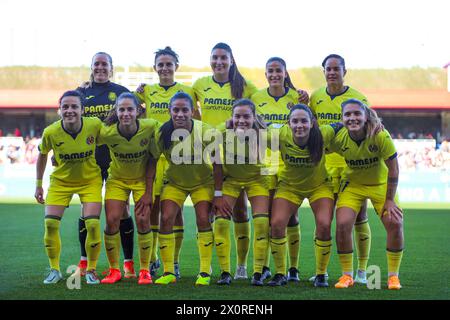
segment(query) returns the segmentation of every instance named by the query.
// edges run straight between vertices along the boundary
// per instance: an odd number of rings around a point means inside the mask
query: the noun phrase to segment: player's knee
[[[362,208],[358,214],[356,218],[356,222],[359,222],[367,220],[368,218],[367,214],[367,210],[364,208]]]
[[[351,234],[353,228],[353,224],[348,222],[349,221],[337,221],[336,224],[336,236],[343,237],[344,237]]]
[[[111,216],[107,216],[106,219],[106,223],[108,232],[111,234],[115,233],[119,230],[120,224],[120,219],[119,219],[116,217]]]
[[[285,236],[285,231],[286,229],[284,225],[279,222],[275,220],[273,220],[271,226],[271,236],[274,238],[280,238]]]
[[[316,227],[316,236],[320,239],[327,239],[330,237],[331,231],[331,225],[325,222],[319,223],[321,222],[319,222]]]

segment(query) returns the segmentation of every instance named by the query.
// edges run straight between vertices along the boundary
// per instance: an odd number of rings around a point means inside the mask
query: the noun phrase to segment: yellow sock
[[[357,255],[358,259],[358,270],[366,271],[371,247],[371,230],[367,219],[364,221],[356,223],[354,229],[355,238]]]
[[[269,224],[268,235],[269,233],[268,242],[266,253],[266,256],[263,267],[264,266],[271,268],[270,267],[270,259],[271,255],[270,246],[270,233],[271,231],[270,226]],[[270,222],[270,217],[269,220]]]
[[[101,249],[101,230],[99,217],[85,217],[85,223],[87,231],[87,235],[85,244],[85,248],[87,255],[87,270],[95,270],[97,265],[97,261],[98,261]]]
[[[342,272],[343,274],[347,274],[352,276],[353,278],[353,252],[349,253],[339,253],[338,251],[338,254],[341,266]]]
[[[327,267],[329,263],[331,254],[332,241],[331,240],[325,241],[317,239],[315,239],[315,246],[316,268],[316,275],[325,274],[327,271]]]
[[[174,274],[174,254],[175,242],[174,233],[166,234],[162,234],[160,233],[158,238],[159,244],[160,255],[164,266],[164,273],[168,272]]]
[[[49,260],[50,268],[60,271],[60,255],[61,251],[60,226],[60,217],[52,216],[45,216],[45,227],[44,242],[47,255]]]
[[[387,250],[386,252],[387,256],[388,268],[388,272],[389,276],[395,275],[398,276],[401,262],[403,254],[403,250],[395,252],[394,252]]]
[[[276,273],[285,275],[286,273],[286,255],[287,243],[287,239],[288,238],[285,237],[281,238],[270,238],[270,242],[272,257],[273,255],[275,265]]]
[[[138,232],[138,244],[139,250],[140,266],[140,270],[149,270],[149,264],[150,260],[153,241],[153,235],[151,230],[150,230],[146,233],[142,233]]]
[[[228,219],[220,217],[217,217],[214,224],[214,238],[217,256],[221,271],[231,273],[231,246],[230,229],[230,225],[231,221]]]
[[[180,253],[184,236],[184,227],[182,226],[174,226],[173,229],[175,240],[175,247],[174,258],[174,262],[178,262],[179,260]]]
[[[205,273],[210,274],[210,270],[212,257],[213,247],[214,242],[212,229],[207,231],[199,231],[197,235],[197,239],[200,261],[200,273],[204,272]]]
[[[249,220],[245,222],[234,222],[234,232],[236,244],[237,264],[247,266],[247,259],[249,250],[250,240],[250,225]]]
[[[117,269],[119,269],[120,252],[121,242],[120,236],[120,232],[115,233],[117,234],[110,235],[106,233],[104,233],[104,240],[107,257],[109,262],[110,268]]]
[[[298,268],[298,264],[301,238],[300,225],[298,224],[295,226],[288,226],[287,229],[287,237],[289,253],[289,259],[290,263],[289,268]]]
[[[154,226],[152,226],[152,235],[153,239],[152,244],[152,249],[150,261],[153,262],[155,262],[158,258],[157,252],[158,246],[159,224]]]
[[[253,227],[254,231],[253,242],[253,273],[257,272],[262,273],[262,269],[266,260],[267,253],[267,249],[269,245],[269,220],[267,212],[266,214],[260,214],[254,215],[253,220]]]

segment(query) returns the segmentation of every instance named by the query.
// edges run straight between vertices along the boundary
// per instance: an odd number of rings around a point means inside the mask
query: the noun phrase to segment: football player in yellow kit
[[[178,55],[169,47],[155,51],[155,57],[153,69],[156,71],[159,77],[159,83],[150,85],[148,84],[141,84],[135,93],[140,102],[145,104],[146,110],[146,117],[157,120],[162,124],[170,119],[169,107],[170,99],[178,92],[185,92],[189,94],[193,100],[195,96],[192,88],[183,84],[175,82],[175,73],[179,66]],[[160,220],[160,197],[163,184],[165,171],[169,165],[163,154],[158,161],[155,181],[154,192],[155,198],[152,209],[151,216],[151,220],[153,235],[153,248],[150,267],[151,277],[155,277],[160,264],[157,254],[158,233]],[[174,226],[175,244],[175,255],[174,259],[175,267],[175,274],[178,280],[180,277],[180,271],[179,258],[184,235],[183,218],[181,210],[177,215]]]
[[[84,99],[81,93],[77,91],[66,91],[59,100],[59,111],[62,119],[50,125],[44,130],[42,140],[39,146],[39,154],[37,162],[37,179],[35,197],[38,202],[45,205],[45,231],[44,240],[46,252],[49,259],[51,270],[43,284],[51,284],[59,282],[62,278],[60,267],[61,242],[60,235],[60,221],[74,194],[78,194],[82,203],[82,216],[85,222],[87,233],[85,248],[87,256],[87,263],[86,282],[91,285],[100,283],[95,270],[101,247],[100,223],[99,219],[102,206],[102,179],[100,169],[96,164],[95,155],[96,143],[102,124],[98,118],[82,118],[83,111],[82,107]],[[50,185],[44,202],[44,192],[42,186],[42,180],[47,161],[49,151],[53,151],[56,164],[50,178]]]
[[[210,218],[211,206],[214,192],[212,164],[203,160],[203,154],[206,147],[207,135],[212,127],[202,122],[192,118],[194,109],[193,101],[187,93],[178,92],[171,99],[169,108],[171,119],[161,126],[156,136],[158,151],[164,154],[169,164],[166,173],[167,181],[164,185],[161,195],[161,218],[159,234],[159,246],[161,258],[164,266],[164,274],[154,282],[158,284],[165,285],[176,282],[176,277],[174,273],[174,255],[175,241],[173,229],[176,216],[188,196],[190,196],[194,205],[198,232],[197,239],[200,261],[200,269],[195,285],[210,285],[210,272],[214,240]]]
[[[254,84],[243,77],[239,71],[231,48],[228,44],[222,43],[217,43],[212,49],[210,57],[210,63],[213,75],[201,78],[196,81],[193,86],[194,92],[200,108],[195,110],[195,117],[201,117],[202,121],[214,127],[224,123],[230,116],[233,104],[236,99],[246,98],[250,98],[257,90]],[[234,232],[237,251],[237,267],[235,275],[235,279],[247,279],[247,272],[246,268],[250,242],[250,228],[249,219],[247,213],[247,197],[242,191],[233,209]]]
[[[341,114],[341,104],[348,99],[355,98],[360,100],[368,105],[367,98],[361,93],[350,86],[344,84],[344,78],[347,72],[344,58],[335,54],[330,54],[323,60],[322,65],[327,85],[317,90],[311,95],[310,106],[316,117],[319,125],[325,125],[342,121]],[[356,220],[354,230],[356,247],[358,255],[358,268],[355,279],[356,283],[367,284],[366,270],[370,252],[371,240],[371,232],[367,216],[367,202],[364,201]],[[326,166],[332,180],[335,197],[337,197],[342,174],[346,166],[344,159],[337,153],[326,154]],[[314,277],[309,280],[313,281]]]
[[[279,137],[280,150],[284,163],[279,174],[278,184],[274,198],[271,214],[271,237],[270,242],[276,268],[276,274],[267,285],[278,286],[287,284],[286,271],[286,250],[287,246],[286,229],[289,220],[292,215],[296,214],[304,199],[308,198],[315,217],[316,227],[315,236],[316,273],[314,287],[328,287],[325,274],[330,258],[332,244],[331,239],[331,224],[333,216],[334,197],[332,187],[325,166],[325,158],[324,151],[329,145],[337,132],[341,129],[342,125],[325,126],[319,127],[316,120],[308,106],[301,104],[291,107],[287,124],[281,127]]]
[[[149,267],[153,239],[150,221],[150,209],[152,201],[152,194],[153,182],[156,169],[156,162],[151,153],[155,138],[155,132],[158,127],[158,121],[151,119],[138,119],[140,105],[133,93],[122,93],[117,99],[114,107],[105,120],[106,125],[102,128],[99,138],[99,144],[105,144],[109,147],[112,160],[106,185],[105,203],[106,219],[106,226],[104,236],[105,247],[110,267],[109,273],[101,282],[105,284],[115,283],[121,279],[121,273],[119,268],[120,252],[120,236],[119,231],[120,217],[132,192],[135,203],[135,216],[138,232],[138,244],[140,260],[139,284],[148,284],[152,283]],[[155,148],[152,153],[156,153]]]
[[[230,236],[230,220],[233,215],[233,208],[242,190],[247,193],[252,207],[254,236],[253,235],[253,275],[251,283],[257,286],[263,285],[262,273],[268,249],[269,211],[269,182],[270,176],[263,174],[264,163],[260,161],[259,150],[261,140],[259,136],[260,130],[266,128],[264,122],[257,116],[254,103],[248,99],[240,99],[234,102],[232,112],[232,120],[217,128],[223,135],[223,164],[214,164],[215,190],[214,206],[216,210],[216,217],[214,225],[214,239],[221,272],[220,278],[217,283],[221,285],[231,285],[230,262],[231,245]]]
[[[303,90],[297,90],[292,82],[286,66],[286,62],[281,57],[272,57],[267,60],[265,74],[269,87],[261,90],[252,95],[251,99],[255,103],[257,112],[270,127],[280,127],[286,124],[290,109],[295,104],[308,102],[308,97]],[[298,213],[294,213],[290,218],[287,228],[287,237],[289,252],[289,268],[287,276],[288,281],[299,281],[298,263],[301,235],[298,217]],[[270,203],[272,203],[277,183],[277,176],[283,166],[283,162],[281,159],[274,165],[270,165],[271,176],[269,188],[270,196]],[[263,270],[263,280],[272,276],[269,267],[270,254],[268,254]],[[272,152],[269,148],[267,160],[272,158]],[[280,153],[274,150],[274,153],[278,154]]]
[[[343,156],[347,164],[343,174],[336,206],[336,237],[338,253],[343,275],[336,284],[335,288],[347,288],[353,286],[353,253],[352,230],[358,213],[364,201],[370,199],[387,232],[386,248],[388,268],[388,288],[397,290],[401,288],[398,275],[402,257],[404,244],[403,233],[403,215],[396,194],[399,173],[396,149],[388,130],[375,130],[381,126],[381,121],[374,110],[367,107],[362,101],[355,99],[349,99],[342,103],[342,118],[345,128],[338,133],[329,148]]]

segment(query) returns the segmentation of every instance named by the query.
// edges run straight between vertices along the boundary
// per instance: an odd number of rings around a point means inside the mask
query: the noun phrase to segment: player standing
[[[45,205],[45,231],[44,240],[46,252],[49,259],[51,271],[43,283],[48,284],[56,283],[62,279],[60,268],[61,241],[60,236],[60,221],[74,194],[78,194],[83,205],[82,210],[82,216],[86,230],[85,249],[87,260],[86,280],[88,284],[98,284],[99,280],[95,271],[101,247],[100,223],[99,219],[102,206],[102,182],[100,170],[96,163],[94,154],[98,135],[102,125],[100,120],[96,118],[83,118],[83,97],[79,91],[66,91],[59,100],[59,109],[61,120],[57,121],[50,125],[44,130],[36,166],[37,170],[37,180],[35,197],[38,202]],[[45,201],[43,194],[42,181],[47,161],[47,155],[52,149],[56,165],[50,177],[50,184]]]
[[[367,98],[361,93],[348,85],[344,85],[344,78],[347,72],[344,58],[336,54],[330,54],[323,60],[322,65],[327,85],[317,90],[311,95],[310,106],[313,111],[320,126],[333,123],[340,122],[342,113],[341,104],[348,99],[353,98],[359,99],[366,104],[368,104]],[[366,270],[369,257],[371,242],[371,232],[367,215],[367,202],[364,201],[355,223],[355,239],[358,256],[358,271],[356,275],[355,281],[363,284],[367,283],[366,274]],[[333,186],[335,197],[337,196],[341,178],[346,166],[343,157],[336,153],[326,154],[326,164],[327,170],[332,179]],[[313,281],[314,277],[309,280]]]

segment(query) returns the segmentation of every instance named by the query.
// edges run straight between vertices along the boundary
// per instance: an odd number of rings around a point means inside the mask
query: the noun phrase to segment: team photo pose
[[[349,99],[342,103],[342,118],[345,128],[338,133],[329,148],[343,156],[347,164],[343,174],[344,178],[341,182],[336,208],[336,239],[339,258],[342,270],[342,276],[336,284],[335,288],[347,288],[353,286],[353,251],[352,230],[359,211],[364,201],[370,199],[387,232],[386,250],[388,267],[388,289],[400,289],[399,270],[403,253],[404,240],[403,235],[403,215],[396,194],[399,173],[396,149],[388,130],[376,130],[381,127],[381,121],[374,110],[367,107],[362,101],[355,99]]]
[[[169,47],[166,47],[155,52],[155,56],[153,69],[158,74],[159,80],[159,84],[141,84],[135,93],[140,103],[145,103],[146,117],[157,120],[158,122],[163,123],[170,120],[169,105],[171,97],[178,92],[185,92],[189,94],[193,100],[195,96],[192,88],[175,81],[175,73],[179,66],[178,54]],[[153,192],[155,197],[151,213],[151,220],[153,235],[153,246],[150,269],[152,277],[155,277],[160,264],[157,254],[158,235],[160,219],[160,197],[163,184],[165,172],[168,166],[167,161],[163,153],[158,161],[154,188]],[[178,280],[180,277],[180,267],[179,263],[180,253],[184,236],[184,232],[182,210],[177,215],[173,229],[175,238],[175,253],[174,262],[175,268],[174,272]]]
[[[320,126],[342,121],[341,114],[342,113],[341,104],[348,99],[353,98],[360,100],[368,106],[368,100],[363,94],[351,87],[344,84],[344,78],[347,72],[344,58],[336,54],[330,54],[323,60],[322,65],[325,78],[327,85],[317,90],[311,95],[310,106]],[[366,270],[370,252],[371,240],[371,232],[367,215],[367,201],[364,201],[362,206],[358,213],[354,228],[356,245],[358,260],[358,267],[355,279],[356,283],[367,284]],[[325,155],[327,170],[332,179],[334,193],[336,200],[343,172],[347,166],[343,157],[336,153],[330,153]],[[314,276],[309,280],[314,282]]]
[[[207,145],[205,136],[212,127],[200,121],[193,119],[194,106],[191,96],[184,92],[178,92],[171,98],[169,108],[171,119],[163,124],[157,133],[156,138],[159,152],[163,153],[169,164],[166,173],[167,182],[163,186],[161,197],[161,215],[159,235],[159,249],[164,268],[164,274],[154,282],[163,286],[177,281],[174,268],[175,237],[173,228],[177,214],[181,209],[187,197],[190,196],[195,209],[197,229],[197,240],[200,262],[199,273],[195,285],[209,285],[211,277],[211,265],[214,241],[210,218],[211,206],[214,194],[212,163],[203,160],[203,152]]]
[[[83,104],[84,114],[85,117],[96,117],[103,121],[113,107],[118,96],[124,92],[130,92],[127,88],[110,81],[113,75],[114,68],[112,58],[107,52],[98,52],[93,56],[91,64],[91,73],[89,81],[77,88],[86,98]],[[120,235],[124,257],[124,275],[127,279],[136,277],[134,269],[133,255],[134,245],[134,224],[129,212],[129,205],[128,202],[120,221]],[[95,153],[96,161],[101,170],[103,182],[105,183],[108,177],[108,171],[111,160],[110,154],[107,145],[97,146]],[[86,262],[85,242],[87,231],[84,220],[80,217],[79,224],[79,238],[81,249],[81,257],[78,266],[78,270],[82,276],[85,274],[86,266]]]
[[[268,87],[261,90],[252,95],[251,100],[255,103],[257,114],[261,116],[266,123],[272,127],[279,127],[287,123],[290,108],[294,105],[302,102],[307,103],[308,95],[302,90],[297,90],[292,82],[286,66],[286,62],[281,57],[272,57],[267,60],[265,71],[265,75],[269,85]],[[289,269],[287,275],[288,281],[299,281],[298,261],[301,237],[300,232],[300,227],[297,212],[290,219],[287,228],[287,237],[289,252]],[[272,164],[268,163],[270,172],[270,182],[269,187],[270,199],[269,214],[274,195],[278,177],[277,176],[283,166],[283,161],[280,157],[276,164]],[[270,252],[269,253],[263,269],[263,280],[272,276],[269,267]],[[268,160],[272,159],[272,151],[268,149]],[[277,151],[273,151],[275,155],[280,153]]]
[[[158,121],[151,119],[137,119],[141,111],[139,103],[132,93],[127,92],[121,94],[117,99],[114,107],[110,112],[100,133],[99,144],[105,144],[109,147],[112,160],[106,184],[105,202],[106,222],[104,237],[105,248],[109,263],[109,273],[101,282],[105,284],[111,284],[121,280],[121,272],[119,268],[120,252],[120,219],[131,193],[135,203],[135,216],[138,233],[138,243],[140,263],[140,268],[138,284],[148,284],[152,283],[149,267],[153,239],[150,221],[150,214],[152,199],[153,182],[156,169],[156,163],[151,152],[156,153],[154,145],[155,141],[155,132],[158,127]]]
[[[61,241],[60,234],[60,221],[74,194],[78,194],[82,204],[82,217],[86,230],[86,238],[84,242],[84,249],[86,253],[86,284],[96,284],[100,283],[95,270],[101,247],[100,222],[100,215],[102,207],[102,179],[100,169],[96,164],[95,155],[96,143],[102,124],[98,118],[82,118],[84,98],[79,91],[66,91],[59,100],[59,112],[62,120],[57,121],[45,128],[39,148],[39,154],[36,165],[37,179],[35,197],[38,202],[45,205],[45,229],[44,242],[51,269],[43,284],[53,284],[63,279],[60,270]],[[42,180],[45,170],[49,151],[53,151],[56,164],[50,178],[50,184],[45,201],[42,185]]]
[[[214,239],[221,272],[220,278],[216,283],[220,285],[230,285],[232,280],[231,273],[231,256],[230,220],[233,216],[233,208],[242,190],[248,195],[252,210],[254,235],[253,236],[253,275],[251,283],[257,286],[263,285],[262,273],[268,252],[269,224],[269,175],[262,175],[262,170],[265,165],[258,160],[259,147],[258,140],[259,129],[266,129],[265,124],[257,117],[254,103],[248,99],[240,99],[234,102],[232,109],[232,120],[217,128],[223,135],[223,164],[214,164],[215,191],[214,204],[216,212],[214,227]],[[254,139],[253,144],[246,141],[245,138]]]
[[[319,128],[317,121],[308,106],[301,104],[297,104],[291,108],[288,117],[288,124],[280,128],[280,150],[284,163],[279,175],[278,183],[272,206],[271,217],[271,249],[276,268],[276,274],[267,285],[274,286],[287,285],[286,270],[286,253],[287,245],[286,228],[291,217],[296,214],[304,199],[308,199],[314,215],[316,224],[315,235],[316,276],[314,283],[314,287],[327,287],[328,285],[325,274],[330,258],[332,242],[331,237],[331,225],[333,214],[334,198],[331,183],[326,172],[324,151],[328,146],[335,135],[341,129],[343,125],[324,126]]]

